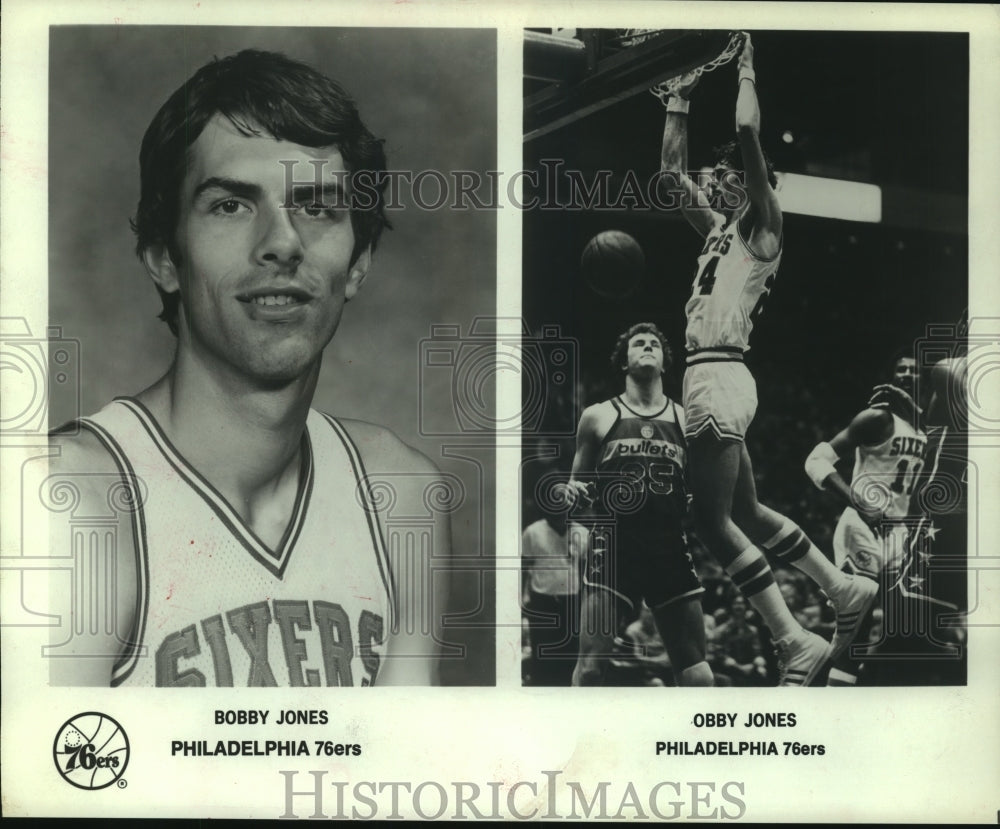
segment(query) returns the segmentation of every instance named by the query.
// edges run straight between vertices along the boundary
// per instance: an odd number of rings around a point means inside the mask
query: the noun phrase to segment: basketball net
[[[697,67],[677,76],[662,81],[650,88],[650,92],[665,106],[669,97],[676,95],[679,88],[705,73],[713,70],[731,61],[742,48],[744,40],[744,32],[734,32],[730,34],[728,43],[718,56]],[[626,29],[619,41],[623,46],[635,46],[657,36],[663,30],[649,29]]]

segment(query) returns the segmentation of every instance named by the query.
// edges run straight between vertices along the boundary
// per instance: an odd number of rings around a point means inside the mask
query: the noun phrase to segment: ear
[[[350,269],[345,287],[345,299],[349,301],[355,296],[360,289],[367,275],[371,262],[371,247],[367,246],[350,267]]]
[[[165,245],[161,244],[147,246],[143,251],[142,258],[147,272],[157,286],[166,293],[172,293],[180,290],[180,285],[176,267]]]

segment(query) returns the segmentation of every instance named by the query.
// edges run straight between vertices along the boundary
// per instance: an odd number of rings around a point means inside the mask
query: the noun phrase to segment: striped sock
[[[831,668],[828,677],[827,687],[834,687],[855,686],[857,682],[857,676],[836,668]]]
[[[828,595],[832,589],[835,593],[837,588],[844,580],[844,574],[819,550],[793,521],[787,519],[782,527],[772,538],[760,545],[780,563],[787,566],[793,566],[812,578]]]
[[[763,619],[775,639],[784,639],[798,632],[802,628],[791,614],[777,585],[774,580],[773,574],[764,556],[758,548],[751,546],[745,550],[725,568],[738,588]]]

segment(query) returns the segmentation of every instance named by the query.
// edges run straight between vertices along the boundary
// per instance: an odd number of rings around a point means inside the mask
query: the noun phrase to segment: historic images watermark
[[[682,175],[675,171],[660,171],[644,179],[631,170],[620,176],[609,169],[586,171],[568,168],[563,159],[542,159],[538,169],[514,171],[511,175],[499,170],[399,170],[326,173],[324,159],[311,160],[312,177],[306,177],[292,160],[283,161],[286,191],[292,195],[282,206],[286,208],[369,211],[381,204],[386,211],[415,207],[422,210],[498,210],[508,206],[518,210],[671,211],[694,206],[693,190],[682,181],[685,175],[695,187],[703,191],[712,206],[735,210],[746,204],[748,197],[742,170],[693,170]]]
[[[329,780],[327,770],[298,771],[281,770],[284,804],[280,819],[402,819],[405,814],[423,819],[491,820],[626,819],[655,820],[696,819],[740,820],[747,812],[746,783],[739,781],[662,781],[650,786],[607,781],[592,784],[560,779],[564,772],[553,770],[541,771],[544,780],[490,781],[483,784],[472,781],[357,781]]]

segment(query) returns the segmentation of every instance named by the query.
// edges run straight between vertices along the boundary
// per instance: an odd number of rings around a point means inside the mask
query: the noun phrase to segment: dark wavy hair
[[[741,147],[736,139],[714,148],[713,152],[717,164],[721,164],[732,169],[745,172]],[[762,150],[763,158],[766,166],[768,181],[773,190],[777,187],[777,180],[773,163],[767,154]]]
[[[176,239],[181,187],[190,159],[190,149],[214,115],[223,114],[244,136],[265,134],[309,147],[337,146],[349,174],[362,171],[371,176],[372,204],[363,208],[352,205],[351,216],[354,239],[352,262],[369,246],[375,247],[383,230],[391,227],[385,215],[384,200],[386,160],[383,145],[362,122],[354,101],[341,85],[309,66],[278,53],[248,50],[206,64],[170,96],[154,117],[143,138],[140,153],[140,199],[131,226],[137,237],[136,251],[140,258],[149,247],[163,244],[176,264],[181,264]],[[179,300],[178,292],[167,293],[157,286],[164,307],[160,316],[176,335]]]
[[[636,335],[642,333],[652,334],[659,340],[663,353],[663,369],[664,373],[668,371],[672,364],[672,352],[664,334],[654,323],[646,322],[641,322],[633,325],[618,337],[610,358],[613,367],[617,372],[624,367],[629,341]]]
[[[890,358],[883,370],[884,376],[890,379],[894,377],[897,365],[901,360],[906,359],[913,360],[918,363],[914,345],[898,347],[896,350],[891,353]]]

